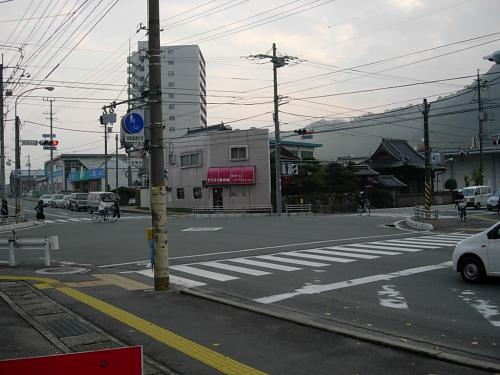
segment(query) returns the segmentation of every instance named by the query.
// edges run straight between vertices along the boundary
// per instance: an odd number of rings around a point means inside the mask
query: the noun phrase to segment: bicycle
[[[363,216],[361,215],[365,214],[369,217],[371,212],[370,208],[370,204],[368,200],[367,199],[364,205],[360,203],[357,206],[357,212],[359,216]]]
[[[458,211],[458,215],[461,222],[466,222],[466,202],[464,201],[458,201],[457,203]]]
[[[117,213],[113,210],[107,209],[100,211],[94,211],[92,214],[92,222],[97,223],[101,223],[99,222],[105,221],[113,223],[117,221],[118,217]]]

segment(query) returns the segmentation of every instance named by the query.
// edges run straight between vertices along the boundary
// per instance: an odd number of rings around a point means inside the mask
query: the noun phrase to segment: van
[[[110,207],[112,204],[116,199],[117,198],[115,193],[111,192],[90,192],[88,193],[87,202],[87,206],[90,213],[92,213],[97,210],[100,204],[101,200],[104,200],[105,202],[109,202]]]
[[[481,207],[486,207],[488,198],[492,195],[492,188],[489,186],[474,186],[468,187],[462,189],[463,194],[466,202],[466,207],[473,207],[477,209]]]
[[[87,203],[88,193],[71,193],[69,197],[69,207],[70,211],[74,211],[73,210],[78,212],[80,209],[87,210]]]

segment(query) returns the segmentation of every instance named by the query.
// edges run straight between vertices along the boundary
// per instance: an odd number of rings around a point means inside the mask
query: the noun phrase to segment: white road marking
[[[378,257],[380,256],[355,253],[351,253],[344,251],[336,251],[330,250],[329,253],[331,255],[342,256],[361,259],[373,259],[380,258]],[[297,254],[307,254],[308,250],[304,250],[303,252],[291,252],[292,255],[297,256]],[[323,256],[319,255],[315,255],[310,258],[323,259]],[[345,262],[345,258],[337,258],[333,257],[332,259],[340,259],[341,262]],[[331,257],[326,257],[325,260],[329,260],[327,259]],[[338,261],[340,260],[336,260],[334,261]],[[308,257],[310,257],[309,254]]]
[[[375,250],[360,249],[352,248],[345,248],[349,250],[343,250],[344,248],[342,247],[327,247],[329,248],[311,249],[306,250],[309,252],[313,252],[321,254],[328,254],[332,252],[330,250],[326,250],[324,249],[329,249],[359,253],[373,254],[382,255],[399,255],[402,253],[398,252],[387,251]]]
[[[278,253],[280,254],[278,255],[283,255],[296,257],[308,259],[329,261],[332,262],[347,263],[351,262],[356,261],[355,259],[343,258],[321,255],[307,254],[307,252],[299,251],[295,252]]]
[[[345,281],[321,285],[309,285],[289,293],[285,293],[254,299],[255,302],[266,304],[274,303],[302,295],[317,294],[334,290],[372,283],[380,281],[390,280],[399,277],[412,275],[440,269],[449,268],[452,262],[445,262],[443,263],[409,269],[386,274],[382,274],[358,278]]]
[[[68,223],[68,220],[60,219],[56,219],[57,223],[58,222]]]
[[[227,261],[234,262],[256,266],[266,268],[275,269],[283,271],[292,271],[301,270],[301,268],[271,263],[258,261],[245,258],[236,258],[234,259],[229,259],[224,261]]]
[[[200,265],[216,268],[232,271],[234,272],[246,274],[254,276],[260,276],[272,274],[264,271],[256,270],[244,267],[234,266],[222,263],[217,262],[213,261],[215,262],[207,262],[199,263]]]
[[[442,244],[440,243],[449,244],[455,244],[459,242],[458,240],[442,239],[442,240],[434,238],[424,237],[415,237],[411,238],[406,238],[405,241],[416,241],[425,242],[433,244]]]
[[[419,248],[424,249],[436,249],[442,246],[434,246],[426,244],[414,242],[406,242],[403,240],[387,240],[389,241],[371,242],[367,244],[382,245],[391,245],[399,247],[407,247],[414,248],[418,245]]]
[[[399,309],[409,309],[405,298],[402,293],[396,290],[394,285],[383,285],[379,291],[377,292],[379,300],[380,305],[387,307]]]
[[[440,247],[447,247],[456,245],[459,241],[446,241],[440,240],[442,241],[436,240],[424,239],[422,240],[410,238],[411,239],[405,239],[404,242],[412,244],[421,244],[434,245]]]
[[[472,307],[480,314],[490,323],[495,327],[500,327],[500,312],[499,307],[493,304],[488,300],[484,300],[479,298],[474,292],[469,290],[464,290],[459,296],[462,300]]]
[[[263,259],[280,262],[294,264],[307,266],[316,267],[322,267],[327,266],[330,264],[323,263],[306,261],[295,259],[287,258],[271,255],[263,255],[259,256],[256,256],[256,258]]]
[[[173,275],[169,275],[169,281],[173,284],[188,288],[193,287],[203,286],[206,285],[205,283],[192,280],[180,277]],[[147,269],[145,270],[134,271],[132,272],[137,273],[146,276],[150,278],[154,278],[154,274],[152,269]]]
[[[397,247],[397,245],[382,245],[362,244],[349,244],[348,246],[372,249],[388,250],[392,250],[406,252],[415,252],[422,251],[422,249],[420,249],[415,246],[412,248],[401,247]]]
[[[45,223],[54,223],[54,221],[50,220],[44,220]]]
[[[221,227],[191,227],[180,231],[187,232],[200,232],[213,231],[217,231],[223,228]]]
[[[186,273],[192,274],[198,276],[215,280],[220,281],[226,281],[238,279],[238,277],[235,277],[214,272],[200,269],[191,266],[181,265],[176,266],[171,266],[170,269],[175,270]]]

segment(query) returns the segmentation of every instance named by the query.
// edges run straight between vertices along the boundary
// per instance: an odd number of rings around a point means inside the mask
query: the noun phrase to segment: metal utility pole
[[[107,131],[107,124],[105,124],[104,127],[104,134],[105,156],[104,160],[105,176],[105,184],[104,191],[108,191],[108,161],[107,142],[108,138]]]
[[[161,57],[159,11],[159,0],[148,0],[148,11],[149,17],[148,21],[149,79],[149,105],[151,140],[150,182],[154,253],[154,282],[155,290],[160,291],[168,290],[169,284],[169,268],[167,234],[166,199],[166,190],[164,172],[165,167],[164,158],[163,135],[162,96],[161,73]]]
[[[424,147],[425,169],[425,173],[424,196],[424,207],[426,211],[425,215],[426,217],[430,213],[432,197],[431,194],[432,191],[431,186],[431,173],[430,152],[429,137],[428,120],[428,116],[430,108],[430,105],[427,101],[427,99],[423,99],[423,108],[422,115],[423,113],[424,133]]]
[[[116,193],[118,193],[118,154],[118,134],[115,134],[116,153],[115,154],[115,185]]]
[[[280,153],[281,149],[279,119],[279,103],[280,97],[278,94],[277,69],[286,66],[293,62],[298,63],[299,58],[287,55],[283,56],[278,56],[277,53],[276,44],[273,42],[272,51],[272,55],[262,54],[248,56],[249,59],[257,60],[268,59],[273,63],[274,102],[274,115],[273,113],[275,130],[275,186],[276,208],[277,215],[282,213],[282,198],[281,175],[281,157]]]
[[[4,138],[5,134],[4,121],[4,98],[3,94],[4,90],[3,83],[3,54],[2,57],[2,63],[0,63],[0,190],[1,188],[0,194],[0,198],[5,199],[6,195],[5,180],[5,145]]]
[[[477,82],[478,104],[478,111],[479,129],[478,133],[479,143],[479,169],[481,181],[481,185],[483,182],[483,122],[484,118],[483,105],[481,97],[481,80],[479,74],[479,69],[477,72]]]

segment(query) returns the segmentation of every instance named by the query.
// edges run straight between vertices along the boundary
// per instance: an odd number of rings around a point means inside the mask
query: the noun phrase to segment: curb
[[[406,225],[412,228],[417,229],[431,231],[435,230],[434,229],[433,225],[429,223],[424,223],[415,221],[409,217],[405,219],[406,221]]]
[[[6,225],[4,226],[0,226],[0,233],[14,230],[19,229],[31,227],[34,227],[38,225],[35,221],[28,221],[28,222],[13,224]]]
[[[263,308],[257,305],[251,306],[242,302],[229,300],[227,299],[188,289],[181,289],[180,293],[200,298],[227,305],[263,315],[272,317],[304,326],[318,329],[375,344],[381,345],[400,350],[462,366],[472,368],[488,371],[500,372],[500,363],[490,362],[467,357],[463,354],[454,354],[450,352],[445,352],[436,346],[432,347],[427,347],[416,342],[410,342],[411,339],[400,337],[397,340],[393,335],[387,334],[388,337],[360,331],[359,330],[330,325],[318,321],[313,318],[291,311],[284,313],[281,311],[272,311]],[[332,322],[339,324],[340,322]]]

